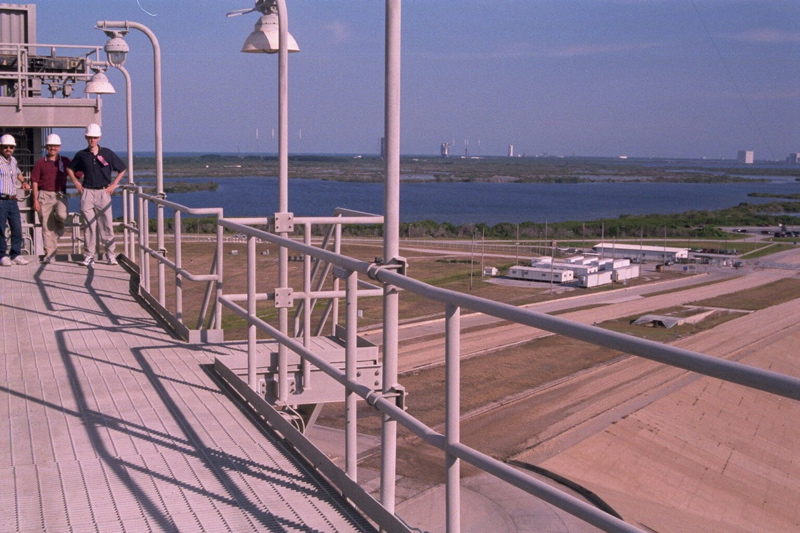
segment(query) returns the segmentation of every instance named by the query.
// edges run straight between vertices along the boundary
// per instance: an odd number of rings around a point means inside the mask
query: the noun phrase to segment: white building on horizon
[[[754,152],[749,150],[739,150],[738,153],[738,162],[744,164],[754,164]]]
[[[689,253],[689,248],[682,248],[662,246],[654,246],[627,244],[601,242],[593,246],[593,250],[603,258],[618,259],[616,258],[628,259],[641,262],[648,261],[673,262],[688,259]]]
[[[630,279],[634,279],[640,276],[640,269],[638,264],[631,264],[630,259],[601,259],[596,256],[590,257],[576,256],[563,261],[554,261],[549,257],[535,258],[531,260],[531,266],[513,266],[509,271],[510,278],[558,283],[568,283],[576,281],[578,286],[588,288],[609,284],[613,282],[625,283]]]

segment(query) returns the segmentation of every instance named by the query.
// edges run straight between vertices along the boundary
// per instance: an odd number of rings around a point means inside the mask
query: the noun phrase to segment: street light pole
[[[147,27],[139,23],[131,21],[98,21],[96,27],[104,31],[114,30],[125,31],[132,29],[139,30],[147,36],[153,48],[154,76],[154,108],[155,130],[156,186],[156,195],[164,199],[163,174],[162,108],[161,59],[160,45],[154,33]],[[157,248],[160,253],[165,254],[164,229],[164,209],[163,205],[157,205]],[[166,289],[165,284],[165,264],[158,262],[158,298],[161,305],[166,305],[165,298]],[[133,151],[129,150],[129,157]]]
[[[385,138],[384,263],[395,264],[399,261],[399,228],[400,128],[401,0],[386,0],[385,45]],[[383,338],[383,375],[382,390],[385,395],[392,395],[397,391],[398,369],[398,348],[399,290],[391,285],[384,285]],[[382,505],[391,513],[395,512],[395,496],[397,421],[384,414],[382,422],[381,487],[380,497]]]
[[[125,80],[126,90],[126,130],[127,152],[127,166],[128,170],[127,177],[128,183],[132,185],[134,181],[133,137],[132,132],[132,96],[131,79],[128,71],[121,64],[117,65],[112,65],[122,73]],[[134,214],[134,197],[131,191],[123,189],[123,235],[125,254],[127,258],[133,258],[134,250],[133,243],[128,226]]]
[[[277,0],[279,27],[278,75],[279,95],[278,101],[279,143],[278,149],[279,169],[279,190],[278,215],[281,219],[279,235],[284,238],[288,238],[289,234],[288,219],[292,217],[288,212],[288,34],[288,18],[285,0]],[[288,355],[286,346],[280,342],[278,354],[279,364],[279,398],[284,401],[288,398],[288,378],[287,365]],[[279,289],[285,290],[289,287],[288,272],[288,248],[279,246],[279,260],[278,285]],[[279,329],[284,334],[288,334],[289,322],[289,308],[282,305],[279,309]]]
[[[227,16],[234,16],[258,10],[262,15],[242,48],[242,52],[251,53],[278,53],[278,157],[279,163],[278,210],[274,215],[274,230],[280,237],[288,238],[293,229],[293,214],[289,212],[288,199],[288,52],[298,52],[300,48],[288,32],[288,18],[285,0],[257,1],[254,8],[231,12]],[[278,262],[278,286],[276,290],[276,306],[278,310],[279,331],[288,335],[289,323],[290,292],[288,270],[288,248],[279,247]],[[289,387],[287,366],[288,350],[284,344],[278,343],[278,397],[280,402],[286,404],[288,397]],[[248,343],[248,367],[255,364],[255,343]],[[255,388],[257,384],[251,383],[251,387]]]

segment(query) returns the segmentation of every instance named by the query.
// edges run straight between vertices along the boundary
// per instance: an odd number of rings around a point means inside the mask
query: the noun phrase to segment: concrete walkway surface
[[[0,498],[0,532],[15,531],[373,531],[372,527],[320,478],[312,473],[277,436],[259,425],[227,396],[206,367],[227,348],[188,345],[170,336],[128,293],[129,277],[122,267],[99,264],[90,269],[69,261],[0,268]]]

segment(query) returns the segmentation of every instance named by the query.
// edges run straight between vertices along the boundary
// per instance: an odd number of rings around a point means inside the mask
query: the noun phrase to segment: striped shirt
[[[16,196],[17,192],[17,184],[20,171],[17,166],[17,161],[12,155],[8,161],[4,157],[0,156],[0,195]]]

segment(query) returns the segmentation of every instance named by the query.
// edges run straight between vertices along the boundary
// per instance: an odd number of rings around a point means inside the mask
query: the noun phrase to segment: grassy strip
[[[782,244],[769,244],[771,245],[761,247],[750,253],[747,253],[741,256],[742,259],[755,259],[763,257],[794,248],[794,245]]]
[[[755,311],[786,302],[800,297],[800,279],[794,278],[785,278],[765,285],[696,302],[692,302],[692,305],[732,309],[739,309]]]

